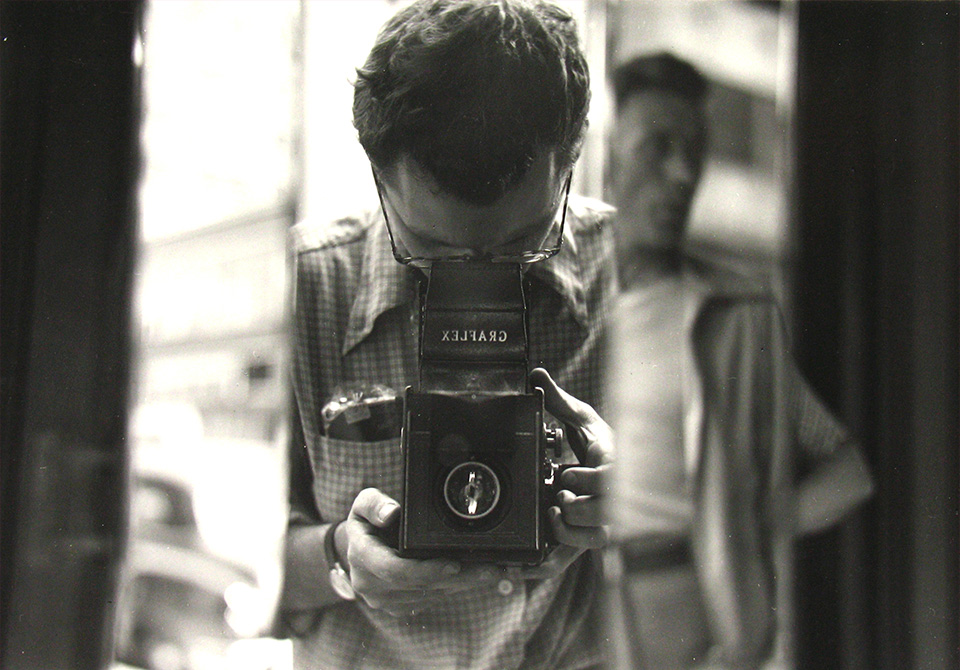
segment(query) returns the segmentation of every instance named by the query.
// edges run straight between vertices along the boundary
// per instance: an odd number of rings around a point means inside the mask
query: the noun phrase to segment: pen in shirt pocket
[[[401,400],[391,388],[377,384],[366,384],[339,388],[321,410],[323,428],[326,437],[334,439],[365,442],[374,442],[399,437],[402,417]]]

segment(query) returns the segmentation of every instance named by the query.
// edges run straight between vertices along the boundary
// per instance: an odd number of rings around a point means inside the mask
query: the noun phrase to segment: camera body
[[[528,388],[528,353],[525,297],[520,265],[449,260],[432,265],[420,313],[419,389],[405,389],[401,437],[404,471],[402,513],[398,548],[401,556],[421,558],[442,557],[522,565],[540,563],[553,543],[545,512],[555,500],[554,484],[562,467],[551,458],[559,458],[562,431],[545,427],[542,390]]]

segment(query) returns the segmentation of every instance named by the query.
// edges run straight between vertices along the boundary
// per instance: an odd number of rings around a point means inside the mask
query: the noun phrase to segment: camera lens
[[[444,495],[447,506],[458,517],[470,520],[482,519],[494,510],[500,498],[501,488],[499,479],[490,467],[475,461],[469,461],[458,465],[449,472],[444,483]]]

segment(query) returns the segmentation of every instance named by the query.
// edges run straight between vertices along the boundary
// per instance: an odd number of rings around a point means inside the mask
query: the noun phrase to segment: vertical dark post
[[[5,668],[85,669],[107,667],[112,645],[113,610],[126,518],[126,422],[130,362],[131,288],[136,235],[135,196],[139,112],[138,69],[132,57],[141,17],[141,2],[13,2],[0,4],[2,115],[0,119],[2,208],[2,427],[2,611],[0,615],[0,665]]]
[[[954,2],[799,2],[797,130],[798,259],[794,298],[799,360],[810,380],[851,427],[864,446],[877,481],[877,494],[865,513],[841,531],[805,541],[801,546],[798,585],[800,666],[874,669],[957,668],[958,304],[958,201],[958,63],[958,4]]]

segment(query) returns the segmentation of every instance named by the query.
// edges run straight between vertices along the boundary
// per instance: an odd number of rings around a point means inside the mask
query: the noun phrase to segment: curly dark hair
[[[669,52],[658,52],[636,56],[615,67],[610,78],[612,82],[616,107],[620,108],[625,100],[635,93],[651,89],[667,91],[679,94],[696,106],[702,106],[708,91],[709,82],[693,65]]]
[[[447,193],[478,206],[492,203],[518,183],[538,157],[555,151],[562,168],[571,167],[579,155],[589,102],[589,73],[573,18],[561,8],[540,0],[419,0],[398,12],[382,29],[355,83],[353,114],[359,140],[377,170],[390,170],[401,156],[410,155]]]

